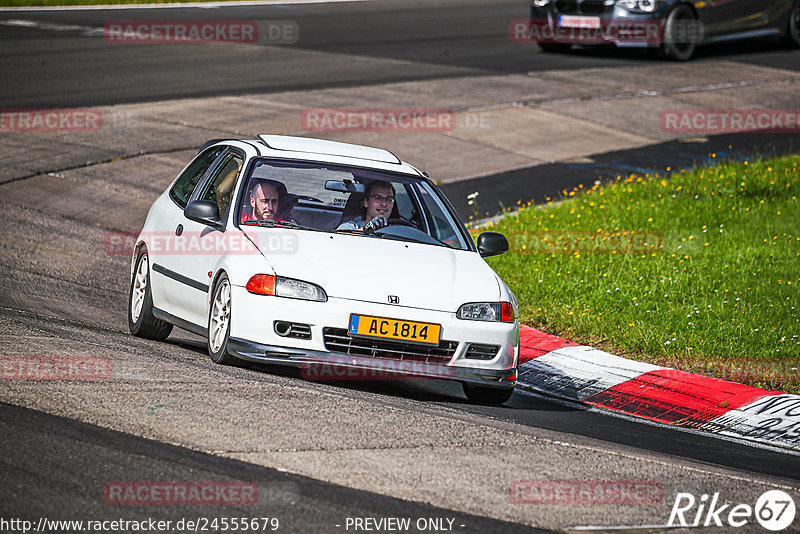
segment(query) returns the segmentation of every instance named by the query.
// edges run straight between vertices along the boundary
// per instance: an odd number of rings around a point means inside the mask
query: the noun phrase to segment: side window
[[[225,148],[223,147],[212,147],[197,157],[185,170],[180,176],[170,191],[170,196],[181,208],[185,208],[191,195],[199,181],[208,169]]]
[[[235,152],[230,152],[225,155],[208,180],[203,191],[198,198],[201,200],[210,200],[216,202],[219,208],[220,217],[224,215],[230,204],[233,191],[238,175],[243,163],[243,158]]]

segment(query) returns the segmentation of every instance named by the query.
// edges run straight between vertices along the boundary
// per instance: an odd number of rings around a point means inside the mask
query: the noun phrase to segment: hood
[[[241,227],[256,244],[273,268],[276,275],[318,284],[331,297],[387,304],[390,295],[399,297],[399,306],[454,312],[465,302],[497,301],[501,298],[497,275],[476,252],[451,249],[447,247],[380,238],[274,228]]]

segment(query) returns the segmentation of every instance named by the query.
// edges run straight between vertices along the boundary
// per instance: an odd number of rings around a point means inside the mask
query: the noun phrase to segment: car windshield
[[[244,182],[242,201],[236,214],[241,225],[303,229],[334,233],[345,233],[372,238],[393,239],[470,250],[469,237],[450,210],[438,191],[426,181],[412,176],[332,164],[276,160],[256,160]]]

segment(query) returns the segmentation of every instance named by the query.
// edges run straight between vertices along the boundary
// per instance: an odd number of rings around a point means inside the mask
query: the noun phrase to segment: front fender
[[[226,273],[232,285],[244,287],[252,276],[256,274],[275,274],[275,270],[263,254],[259,251],[257,247],[253,244],[252,250],[239,250],[216,256],[212,266],[214,284],[222,272]],[[232,227],[228,232],[239,232],[243,239],[248,239],[245,233]]]

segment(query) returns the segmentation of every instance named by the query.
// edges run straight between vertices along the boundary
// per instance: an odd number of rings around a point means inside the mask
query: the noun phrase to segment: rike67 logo
[[[671,512],[668,524],[669,527],[729,526],[737,528],[752,524],[754,520],[764,528],[770,531],[781,531],[792,525],[796,514],[796,506],[791,496],[780,490],[770,490],[761,495],[753,507],[749,504],[723,504],[719,493],[714,493],[709,502],[709,495],[705,494],[698,499],[691,493],[678,493]],[[752,529],[744,529],[751,533]]]

